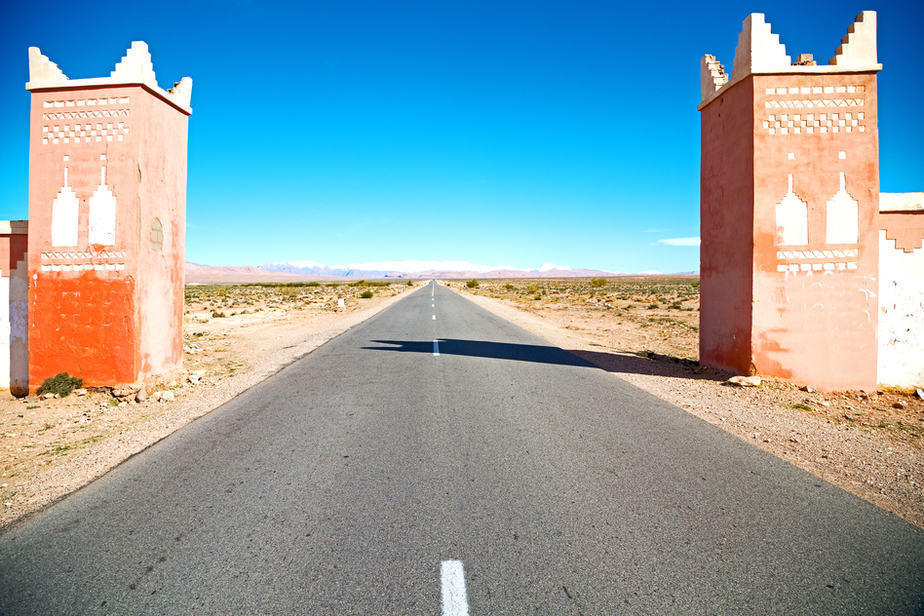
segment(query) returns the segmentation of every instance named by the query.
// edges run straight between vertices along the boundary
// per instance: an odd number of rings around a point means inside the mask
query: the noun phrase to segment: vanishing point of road
[[[924,614],[924,531],[542,341],[440,286],[431,283],[50,507],[0,534],[0,614],[259,614],[496,616],[503,614]]]

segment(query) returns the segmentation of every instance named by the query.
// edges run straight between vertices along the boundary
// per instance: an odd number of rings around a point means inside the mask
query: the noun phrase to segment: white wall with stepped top
[[[879,269],[878,362],[877,367],[878,381],[884,385],[904,387],[924,387],[924,193],[881,193],[880,208],[884,221],[879,233]]]
[[[895,241],[886,239],[884,231],[880,231],[880,300],[878,358],[878,381],[886,385],[910,387],[924,386],[924,247],[908,253],[895,247]]]

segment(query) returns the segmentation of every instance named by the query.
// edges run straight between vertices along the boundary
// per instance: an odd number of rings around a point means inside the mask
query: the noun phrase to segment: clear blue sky
[[[198,263],[230,265],[309,259],[330,264],[406,259],[457,260],[531,268],[547,263],[625,271],[698,269],[698,248],[657,244],[658,239],[698,236],[699,126],[699,58],[713,52],[729,69],[742,20],[751,10],[764,12],[792,56],[808,51],[825,63],[859,10],[879,10],[881,190],[924,191],[924,35],[924,3],[789,2],[785,4],[661,3],[495,2],[188,2],[2,2],[0,23],[0,218],[26,218],[28,141],[27,45],[37,45],[72,78],[107,76],[133,39],[148,41],[161,87],[189,74],[194,80],[189,145],[187,258]]]

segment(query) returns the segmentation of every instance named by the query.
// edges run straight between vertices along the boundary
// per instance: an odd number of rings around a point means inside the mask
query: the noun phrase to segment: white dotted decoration
[[[115,122],[107,121],[104,125],[101,121],[95,124],[83,123],[56,125],[46,125],[42,127],[41,143],[44,145],[89,143],[123,141],[129,133],[129,128],[124,121]],[[68,111],[51,111],[43,113],[43,120],[49,121],[58,120],[119,120],[130,116],[130,108],[103,108]],[[104,107],[130,104],[130,97],[109,97],[66,101],[43,101],[43,108],[52,109],[74,107]]]

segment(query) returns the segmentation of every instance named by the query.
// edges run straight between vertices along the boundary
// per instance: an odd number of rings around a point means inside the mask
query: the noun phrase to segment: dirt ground
[[[0,526],[5,525],[84,485],[131,456],[225,402],[340,333],[387,307],[413,286],[404,282],[318,283],[187,286],[184,319],[184,371],[146,388],[147,399],[136,403],[134,394],[118,400],[108,388],[73,393],[57,400],[33,396],[15,399],[6,391],[0,392]],[[159,401],[154,398],[173,396],[173,400]],[[344,308],[338,308],[338,298],[344,298]]]
[[[786,460],[924,528],[924,402],[911,390],[882,389],[875,393],[851,392],[820,392],[779,379],[763,379],[760,387],[738,388],[724,383],[732,375],[698,365],[699,280],[694,276],[679,277],[625,277],[602,279],[479,280],[472,288],[464,281],[450,281],[446,285],[473,299],[482,306],[602,368]]]

